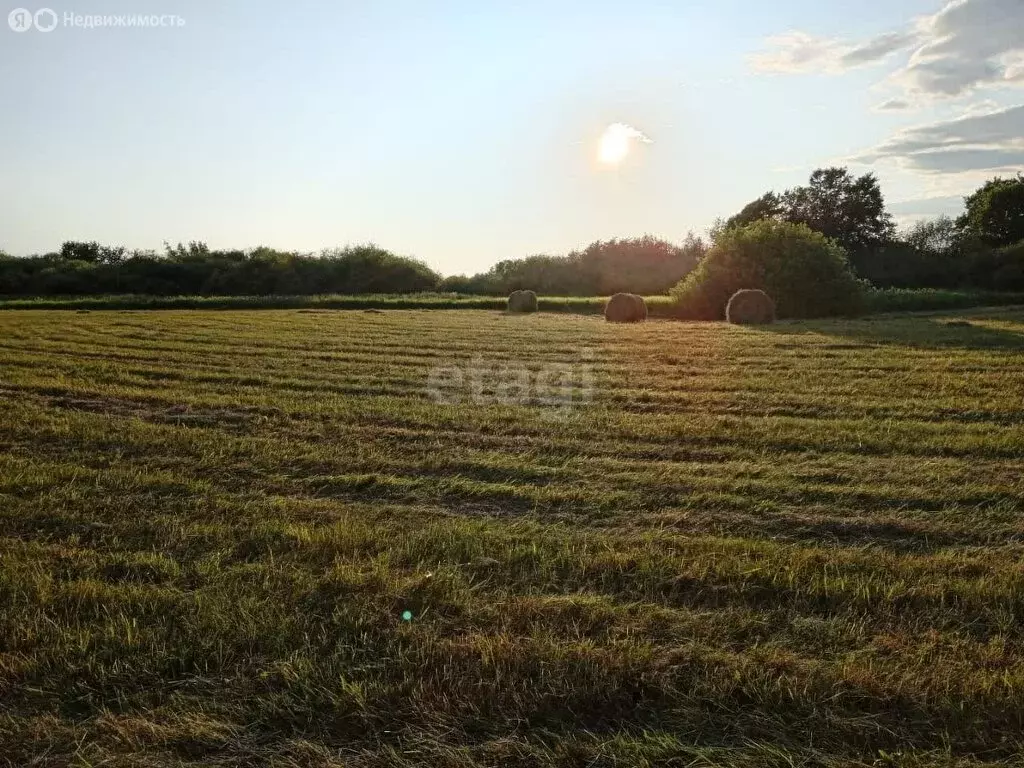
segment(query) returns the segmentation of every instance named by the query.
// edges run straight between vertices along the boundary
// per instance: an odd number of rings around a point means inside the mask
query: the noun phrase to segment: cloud
[[[917,26],[920,43],[913,52],[906,66],[894,75],[894,79],[910,92],[933,97],[955,97],[979,87],[1024,83],[1024,3],[1020,0],[952,0],[936,14],[918,20]]]
[[[788,73],[826,72],[836,74],[858,67],[877,63],[897,52],[910,50],[909,60],[889,77],[890,82],[902,88],[914,101],[961,96],[978,88],[1024,86],[1024,0],[951,0],[936,13],[915,19],[909,30],[892,30],[863,42],[852,44],[843,40],[817,37],[799,30],[768,38],[769,50],[750,56],[752,69],[763,72]]]
[[[1001,61],[1005,65],[1004,74],[1004,82],[1011,84],[1024,84],[1024,51],[1008,53],[1002,57]]]
[[[848,68],[874,63],[883,59],[891,54],[904,49],[911,45],[916,39],[915,35],[896,32],[890,32],[876,37],[862,44],[845,51],[840,58],[841,63]]]
[[[942,173],[947,174],[983,170],[1015,169],[1024,166],[1024,146],[1016,149],[983,149],[958,149],[930,152],[915,153],[906,158],[905,166],[912,170],[930,173]]]
[[[872,109],[875,111],[902,111],[910,108],[910,103],[901,99],[893,98],[885,101],[877,105]]]
[[[910,169],[928,173],[958,173],[983,170],[1024,168],[1024,105],[982,113],[973,113],[954,119],[903,129],[881,144],[853,158],[854,162],[873,163],[883,160],[893,160]]]
[[[989,114],[1001,110],[1003,106],[996,101],[991,99],[985,100],[969,104],[962,109],[960,117],[964,117]]]
[[[1017,140],[1024,135],[1024,104],[982,114],[975,114],[905,129],[881,145],[876,151],[880,156],[905,154],[924,150],[960,147],[968,145],[991,145]]]
[[[816,37],[801,31],[793,31],[767,39],[771,50],[750,56],[749,62],[756,71],[778,73],[801,73],[822,71],[837,73],[879,62],[894,52],[907,48],[915,41],[915,35],[896,32],[889,32],[858,44],[851,44],[840,40]]]
[[[609,125],[605,130],[603,136],[611,136],[618,140],[623,140],[627,141],[634,140],[644,143],[653,143],[652,139],[642,132],[629,124],[618,122]]]

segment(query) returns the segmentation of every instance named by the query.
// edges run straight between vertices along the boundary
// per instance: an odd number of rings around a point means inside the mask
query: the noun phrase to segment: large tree
[[[971,195],[965,198],[966,211],[957,221],[958,226],[967,234],[975,235],[988,245],[996,247],[1011,245],[1024,240],[1024,175],[1019,175],[1015,178],[1005,179],[997,177],[987,182]]]
[[[947,257],[956,256],[961,239],[960,232],[955,221],[948,216],[943,215],[931,220],[919,220],[902,233],[901,240],[918,251],[929,256],[936,256]]]
[[[724,229],[746,225],[762,219],[776,219],[781,217],[784,212],[780,196],[770,191],[744,206],[739,213],[727,219],[724,225]]]
[[[895,229],[891,216],[885,212],[884,200],[876,177],[869,173],[855,178],[846,168],[824,168],[813,171],[807,185],[792,188],[779,195],[769,192],[744,207],[741,211],[726,222],[726,227],[747,224],[760,219],[773,219],[805,224],[810,228],[835,240],[851,254],[879,246],[891,240]]]
[[[879,246],[891,239],[895,229],[891,216],[885,212],[884,200],[876,177],[870,173],[857,177],[852,176],[846,168],[826,168],[813,171],[807,186],[797,187],[787,191],[782,198],[785,219],[797,223],[801,223],[835,240],[851,253]]]

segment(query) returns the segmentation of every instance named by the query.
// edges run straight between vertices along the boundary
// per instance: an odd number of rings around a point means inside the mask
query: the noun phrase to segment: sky
[[[260,0],[79,0],[67,5],[4,0],[0,34],[0,249],[16,255],[53,251],[69,238],[160,251],[164,242],[200,240],[214,248],[267,246],[303,251],[368,242],[421,259],[444,274],[479,273],[499,260],[579,249],[594,240],[650,234],[676,241],[734,213],[763,192],[804,183],[814,168],[836,164],[878,175],[890,210],[901,221],[959,211],[963,197],[987,178],[1024,170],[1024,0],[776,0],[629,1],[527,0],[505,3],[378,0],[270,3]],[[127,18],[146,15],[160,20],[151,26],[129,26]],[[41,23],[25,28],[23,10]]]

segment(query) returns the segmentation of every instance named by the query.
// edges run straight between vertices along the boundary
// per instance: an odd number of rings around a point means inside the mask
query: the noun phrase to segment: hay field
[[[995,765],[1024,760],[1024,310],[1001,309],[837,322],[785,323],[763,329],[658,321],[622,327],[596,317],[475,311],[0,311],[0,764],[102,766],[860,766]]]

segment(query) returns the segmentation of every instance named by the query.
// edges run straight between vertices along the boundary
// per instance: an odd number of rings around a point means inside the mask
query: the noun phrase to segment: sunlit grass
[[[997,765],[1021,759],[1024,728],[1024,479],[1024,311],[990,309],[946,315],[784,323],[767,330],[662,321],[619,327],[582,314],[511,317],[497,311],[3,312],[0,322],[0,745],[12,765],[313,765],[324,766]],[[594,391],[563,413],[532,403],[436,404],[426,389],[431,368],[483,365],[593,365]]]

